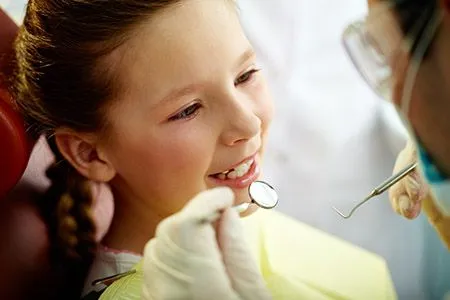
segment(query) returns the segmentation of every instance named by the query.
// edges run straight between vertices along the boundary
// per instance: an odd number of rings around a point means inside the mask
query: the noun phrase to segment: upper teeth
[[[235,179],[241,177],[246,174],[249,170],[254,161],[255,160],[251,159],[249,160],[244,162],[236,167],[231,171],[227,171],[220,174],[219,173],[219,178],[222,179],[228,178],[231,179]]]

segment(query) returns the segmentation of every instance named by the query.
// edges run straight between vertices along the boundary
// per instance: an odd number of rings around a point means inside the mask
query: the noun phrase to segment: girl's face
[[[200,191],[219,186],[230,186],[236,194],[236,203],[250,202],[247,192],[249,184],[258,178],[265,137],[272,115],[272,104],[265,81],[258,68],[253,50],[243,32],[231,1],[217,0],[187,0],[162,12],[135,30],[135,34],[122,48],[124,56],[111,55],[120,67],[119,79],[126,88],[109,112],[107,117],[111,126],[103,147],[117,174],[111,183],[120,201],[139,201],[139,205],[155,212],[161,217],[170,215],[182,208],[185,203]],[[237,170],[227,175],[217,175],[243,163]]]

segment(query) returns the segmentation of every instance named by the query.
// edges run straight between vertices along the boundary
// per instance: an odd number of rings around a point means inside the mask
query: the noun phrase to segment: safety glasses
[[[414,25],[410,27],[409,33],[405,34],[399,24],[398,15],[394,4],[388,0],[377,5],[365,19],[357,21],[349,25],[344,31],[342,37],[342,41],[345,49],[357,70],[371,88],[381,97],[390,101],[392,97],[392,92],[394,81],[394,72],[401,57],[411,57],[416,63],[420,63],[423,58],[423,53],[418,57],[412,50],[414,44],[420,39],[427,39],[425,47],[428,48],[432,40],[440,21],[440,17],[436,13],[432,13],[430,18],[430,13],[425,11],[414,21]],[[431,27],[435,27],[433,31],[433,37],[428,34],[424,34],[424,27],[426,32]]]

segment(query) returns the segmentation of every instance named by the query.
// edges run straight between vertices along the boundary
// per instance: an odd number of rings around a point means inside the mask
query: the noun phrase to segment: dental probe
[[[402,179],[410,173],[418,166],[416,162],[409,165],[405,168],[400,171],[396,174],[393,175],[387,179],[378,186],[365,198],[355,206],[351,210],[347,215],[344,214],[334,206],[332,207],[341,217],[345,219],[349,219],[358,208],[368,201],[374,197],[382,194],[392,186]]]

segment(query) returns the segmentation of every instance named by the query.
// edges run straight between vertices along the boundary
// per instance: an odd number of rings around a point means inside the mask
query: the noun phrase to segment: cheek
[[[421,127],[421,131],[425,133],[425,125],[427,126],[427,130],[438,131],[437,126],[440,121],[445,121],[441,124],[441,128],[444,129],[443,125],[447,123],[448,117],[447,113],[449,105],[448,98],[449,100],[448,85],[446,75],[439,71],[439,67],[433,57],[429,57],[422,62],[414,84],[413,95],[411,101],[409,118],[414,127],[418,129]],[[434,130],[432,128],[436,126]]]
[[[204,168],[205,163],[201,163],[208,159],[205,157],[206,149],[208,146],[205,135],[198,130],[185,130],[181,128],[177,130],[169,130],[165,134],[163,130],[160,134],[158,134],[146,137],[126,146],[128,153],[133,153],[133,157],[139,160],[147,168],[156,173],[157,177],[165,177],[164,175],[169,174],[176,176],[179,174],[184,174]]]
[[[163,135],[165,137],[160,138],[155,149],[155,158],[160,169],[170,170],[171,173],[184,174],[192,174],[198,177],[203,177],[206,171],[209,166],[211,154],[213,153],[213,147],[215,143],[209,132],[202,125],[196,124],[198,120],[189,120],[190,124],[177,124],[177,129],[170,129],[168,133]]]
[[[171,213],[181,208],[187,200],[204,188],[205,184],[205,177],[209,167],[214,143],[206,128],[197,125],[195,120],[190,120],[183,124],[169,125],[148,134],[134,135],[122,140],[113,147],[114,164],[119,175],[132,191],[148,201],[158,202],[164,205],[163,209]]]

